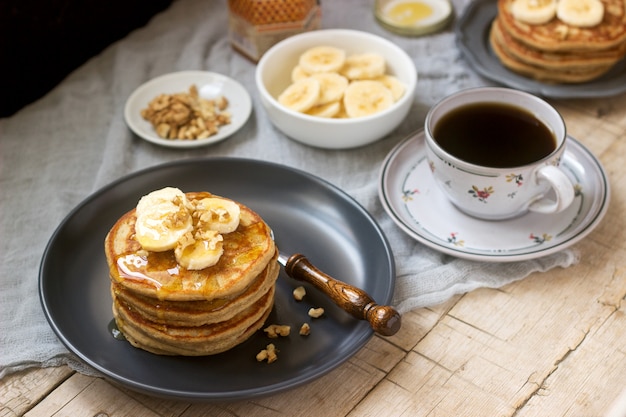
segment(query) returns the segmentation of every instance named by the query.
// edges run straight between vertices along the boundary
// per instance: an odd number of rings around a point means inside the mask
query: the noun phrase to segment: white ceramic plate
[[[252,108],[250,95],[244,87],[233,79],[217,73],[201,71],[181,71],[157,77],[143,84],[134,91],[127,100],[125,108],[125,120],[131,130],[140,137],[154,144],[175,148],[190,148],[214,144],[228,138],[243,126],[250,115]],[[142,109],[146,108],[151,100],[160,94],[170,94],[182,92],[187,92],[192,84],[196,85],[201,97],[208,99],[224,96],[230,102],[227,111],[231,113],[232,118],[230,124],[222,126],[217,134],[204,139],[194,140],[168,140],[159,137],[150,123],[143,118],[140,113]]]
[[[419,131],[392,149],[382,166],[379,184],[379,195],[385,209],[399,227],[413,238],[434,249],[461,258],[492,262],[518,261],[536,258],[556,252],[574,244],[586,236],[599,224],[607,210],[610,197],[610,191],[606,173],[598,160],[581,143],[570,137],[562,163],[562,167],[576,188],[576,196],[573,204],[563,212],[556,214],[547,214],[530,213],[514,219],[499,221],[481,220],[464,214],[451,204],[432,179],[425,153],[424,132]]]

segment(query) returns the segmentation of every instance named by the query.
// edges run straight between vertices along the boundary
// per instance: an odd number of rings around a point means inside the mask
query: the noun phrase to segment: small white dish
[[[452,6],[449,0],[377,0],[375,3],[375,16],[378,22],[385,28],[391,31],[402,35],[413,36],[418,36],[430,34],[443,29],[450,21],[452,17]]]
[[[568,137],[568,143],[561,166],[576,187],[576,198],[569,208],[559,214],[546,214],[530,213],[513,219],[497,221],[482,220],[466,215],[452,205],[435,184],[426,158],[424,132],[420,130],[396,146],[388,155],[382,165],[378,189],[380,198],[385,210],[402,230],[418,241],[441,252],[461,258],[479,261],[496,262],[506,262],[532,259],[554,253],[576,243],[589,234],[599,223],[607,211],[610,198],[610,190],[606,174],[601,164],[588,149],[572,137]]]
[[[160,76],[143,84],[134,91],[127,100],[124,113],[126,122],[131,130],[140,137],[152,143],[163,146],[175,148],[190,148],[214,144],[228,138],[243,126],[251,114],[252,106],[250,95],[241,84],[230,78],[217,73],[202,71],[181,71]],[[141,110],[147,107],[152,99],[161,94],[169,94],[187,92],[193,83],[197,86],[200,96],[207,99],[212,99],[223,95],[229,102],[227,110],[231,115],[231,124],[221,126],[218,133],[205,139],[191,140],[170,140],[159,137],[151,124],[141,116]]]

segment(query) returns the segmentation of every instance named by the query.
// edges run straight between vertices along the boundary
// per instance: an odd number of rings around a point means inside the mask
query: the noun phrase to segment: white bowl
[[[352,30],[335,29],[306,32],[286,39],[276,44],[263,55],[257,66],[255,78],[262,103],[271,122],[288,137],[311,146],[332,149],[345,149],[367,145],[384,137],[395,129],[406,117],[413,101],[417,80],[417,71],[411,57],[396,45],[381,37],[370,33]],[[277,97],[291,82],[291,71],[296,65],[301,54],[309,48],[322,45],[338,47],[345,50],[347,55],[358,53],[372,52],[381,54],[385,58],[387,66],[387,73],[395,76],[406,85],[406,92],[393,106],[378,113],[363,117],[346,119],[316,117],[297,112],[284,107],[277,101]]]

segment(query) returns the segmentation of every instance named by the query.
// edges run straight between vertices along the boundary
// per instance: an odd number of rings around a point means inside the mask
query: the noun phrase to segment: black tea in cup
[[[484,102],[468,104],[452,110],[438,121],[434,128],[433,135],[435,140],[443,150],[461,160],[478,165],[498,168],[517,167],[538,161],[549,155],[556,149],[557,143],[552,131],[535,116],[526,110],[515,106],[499,103]]]

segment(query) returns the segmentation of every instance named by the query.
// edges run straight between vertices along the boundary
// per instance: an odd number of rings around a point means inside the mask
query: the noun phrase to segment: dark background
[[[153,16],[169,7],[173,0],[0,0],[0,117],[8,117],[26,105],[40,98],[53,88],[71,72],[112,43],[124,37],[133,30],[145,25]]]

